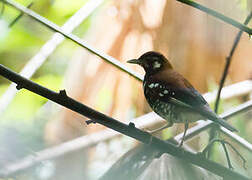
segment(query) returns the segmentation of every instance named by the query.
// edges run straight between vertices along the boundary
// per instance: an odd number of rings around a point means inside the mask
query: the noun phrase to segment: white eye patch
[[[153,68],[156,69],[161,67],[161,63],[160,63],[157,61],[156,60],[153,64]]]

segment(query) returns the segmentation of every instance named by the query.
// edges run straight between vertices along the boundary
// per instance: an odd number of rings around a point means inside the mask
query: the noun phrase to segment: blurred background
[[[66,30],[80,37],[89,44],[102,52],[109,54],[142,75],[144,71],[139,67],[126,64],[127,60],[138,57],[146,51],[153,50],[163,53],[171,62],[176,70],[182,74],[202,93],[216,90],[222,75],[225,63],[238,29],[191,7],[173,0],[146,0],[142,1],[124,0],[77,0],[73,1],[63,0],[15,0],[26,7],[33,1],[31,9]],[[144,98],[141,83],[69,40],[63,40],[63,37],[25,15],[9,28],[10,23],[21,13],[16,10],[0,2],[0,63],[42,85],[56,92],[65,88],[69,96],[97,110],[124,122],[145,114],[151,111]],[[28,155],[36,157],[38,151],[49,148],[82,136],[103,131],[104,127],[98,124],[85,125],[85,118],[46,99],[25,90],[16,92],[15,87],[7,80],[0,76],[0,169],[8,164],[14,163]],[[81,148],[41,162],[18,175],[18,179],[97,179],[122,155],[138,143],[132,139],[124,136],[116,136],[105,141],[101,140],[95,143],[90,143],[88,148]],[[252,78],[252,43],[247,34],[243,33],[241,40],[234,54],[225,85],[237,83]],[[251,0],[199,0],[198,2],[240,22],[244,21],[251,9]],[[247,111],[232,118],[229,122],[239,130],[239,135],[248,141],[252,142],[251,130],[252,126],[252,111]],[[228,98],[221,102],[219,109],[220,113],[251,99],[251,92],[246,92]],[[252,176],[252,154],[234,142],[234,144],[247,160],[248,169],[244,170],[238,157],[234,157],[234,166],[237,171]],[[192,140],[191,146],[198,151],[205,147],[208,141],[208,133],[204,132]],[[166,139],[183,131],[183,125],[175,125],[159,135]],[[212,158],[221,162],[225,160],[220,146],[215,146],[215,150]],[[112,129],[105,132],[112,133]]]

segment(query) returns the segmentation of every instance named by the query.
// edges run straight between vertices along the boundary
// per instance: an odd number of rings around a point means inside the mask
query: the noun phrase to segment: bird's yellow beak
[[[138,64],[140,64],[140,61],[137,59],[131,59],[133,60],[128,60],[127,63]]]

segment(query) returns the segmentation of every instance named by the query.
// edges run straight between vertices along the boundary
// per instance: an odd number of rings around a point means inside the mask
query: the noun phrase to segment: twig
[[[228,152],[224,143],[223,144],[223,140],[217,139],[213,139],[207,146],[203,151],[202,154],[207,158],[209,158],[209,151],[211,147],[212,147],[215,142],[220,142],[222,145],[224,149],[224,151],[226,155],[227,160],[229,168],[232,169],[234,168],[232,167]]]
[[[220,176],[227,175],[232,179],[248,179],[248,178],[221,165],[217,163],[208,160],[200,156],[177,147],[170,143],[159,139],[153,136],[148,133],[134,127],[129,126],[101,113],[94,110],[85,105],[82,104],[69,97],[64,93],[57,93],[35,83],[29,80],[24,78],[16,73],[1,65],[0,66],[0,74],[11,81],[16,83],[19,88],[23,88],[33,92],[74,111],[96,121],[96,122],[130,137],[142,142],[143,143],[148,144],[158,149],[185,160],[188,162],[201,167],[215,174]],[[1,175],[6,178],[6,171],[2,170],[3,171]]]
[[[22,17],[24,13],[20,13],[12,22],[8,25],[10,29],[21,17]],[[26,7],[29,8],[33,5],[33,2],[31,3]]]
[[[247,168],[246,167],[246,159],[241,155],[239,151],[237,151],[237,150],[233,145],[228,142],[224,142],[229,145],[232,149],[241,159],[243,163],[243,167],[246,171]]]
[[[202,154],[205,154],[203,155],[208,156],[207,159],[208,157],[209,159],[209,151],[212,145],[216,142],[220,142],[222,145],[224,149],[226,155],[229,168],[231,169],[234,167],[232,167],[228,152],[227,151],[225,144],[226,146],[226,144],[230,146],[233,151],[240,157],[243,163],[243,168],[246,169],[246,160],[236,149],[233,145],[228,142],[224,140],[218,139],[213,139],[207,146],[203,151]]]
[[[116,59],[100,51],[99,51],[75,35],[71,33],[67,32],[57,25],[43,17],[31,10],[19,4],[14,1],[10,0],[0,0],[20,11],[34,19],[42,24],[43,24],[50,29],[61,34],[65,37],[69,39],[87,50],[92,53],[109,63],[121,70],[125,72],[133,77],[138,80],[141,81],[143,80],[143,76],[135,72],[122,63]]]
[[[27,78],[31,78],[32,76],[43,63],[47,60],[48,56],[52,54],[57,47],[59,45],[65,40],[64,36],[58,33],[54,33],[54,34],[41,48],[28,62],[20,72],[20,76],[21,75]],[[71,32],[77,27],[98,7],[105,1],[103,0],[89,0],[86,4],[79,9],[74,15],[70,17],[67,21],[62,27],[63,30],[70,33]],[[3,113],[10,103],[14,97],[17,91],[14,83],[12,83],[1,97],[0,102],[0,114]]]
[[[231,138],[235,141],[240,145],[251,152],[252,152],[252,144],[247,141],[243,138],[239,136],[238,135],[233,133],[229,131],[224,128],[221,127],[220,130],[221,128],[221,132],[225,134]]]
[[[53,23],[42,17],[37,14],[31,10],[28,9],[10,0],[0,0],[7,3],[17,9],[28,15],[38,21],[44,24],[51,29],[62,34],[63,35],[68,38],[75,42],[81,46],[92,52],[98,56],[122,70],[126,72],[134,77],[139,80],[141,80],[144,78],[138,74],[135,73],[115,59],[107,55],[100,52],[99,52],[90,46],[88,45],[80,39],[72,34],[66,31],[62,28],[62,29]],[[4,98],[3,99],[0,107],[6,107],[6,105],[3,106],[2,103],[7,104],[8,104],[14,95],[13,95],[9,97],[11,98],[6,97]],[[0,108],[0,112],[4,110],[1,110]],[[6,94],[7,93],[3,94],[6,95]],[[13,90],[13,85],[12,88]]]
[[[218,12],[206,7],[195,2],[191,0],[176,0],[182,3],[184,3],[188,5],[198,9],[204,12],[221,20],[236,27],[241,30],[248,33],[250,36],[252,33],[252,29],[246,26],[245,25],[238,22],[233,19],[226,16]]]
[[[5,5],[3,1],[1,4],[0,17],[0,19],[3,15],[5,7],[4,5]]]
[[[234,169],[231,163],[231,162],[228,151],[227,150],[226,144],[224,142],[220,143],[222,144],[225,154],[227,158],[228,167],[231,169]],[[244,159],[243,156],[241,156],[241,155],[236,149],[235,148],[236,152],[238,152],[241,157],[243,158],[241,159]]]
[[[94,123],[95,125],[96,122],[95,121],[90,119],[91,120],[87,120],[85,121],[87,125]]]
[[[187,140],[193,137],[213,125],[213,122],[208,120],[209,121],[203,121],[199,122],[199,124],[189,129],[188,130],[186,135],[185,140]],[[227,119],[232,117],[233,116],[248,110],[252,108],[252,100],[249,101],[238,106],[220,115],[221,118]],[[243,138],[228,130],[223,127],[221,127],[220,130],[225,134],[241,145],[245,148],[251,152],[252,152],[252,145],[244,139]],[[173,138],[175,139],[175,140],[179,142],[181,140],[183,133],[181,133]]]
[[[220,95],[226,79],[231,62],[233,55],[237,47],[241,37],[243,31],[241,30],[240,30],[237,35],[235,39],[232,47],[228,57],[226,57],[226,63],[222,76],[219,87],[215,103],[215,110],[216,114],[218,112],[218,108],[220,99]],[[209,141],[210,141],[216,137],[217,131],[215,130],[219,129],[220,126],[217,125],[213,127],[210,132]],[[246,26],[252,17],[252,10],[249,15],[247,17],[244,23]],[[211,154],[211,148],[209,151],[209,154]]]
[[[218,110],[218,107],[220,99],[220,95],[226,79],[231,62],[234,52],[237,47],[240,40],[241,36],[243,32],[244,31],[240,30],[237,35],[235,39],[232,47],[228,57],[226,57],[226,63],[222,76],[219,87],[215,103],[215,111],[217,114]],[[252,17],[252,10],[249,15],[247,17],[244,23],[246,25],[248,24]]]

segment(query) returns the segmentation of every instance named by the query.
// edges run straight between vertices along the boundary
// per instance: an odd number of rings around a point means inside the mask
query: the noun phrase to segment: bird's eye
[[[153,66],[154,69],[157,69],[161,67],[161,63],[157,61],[154,61]]]

